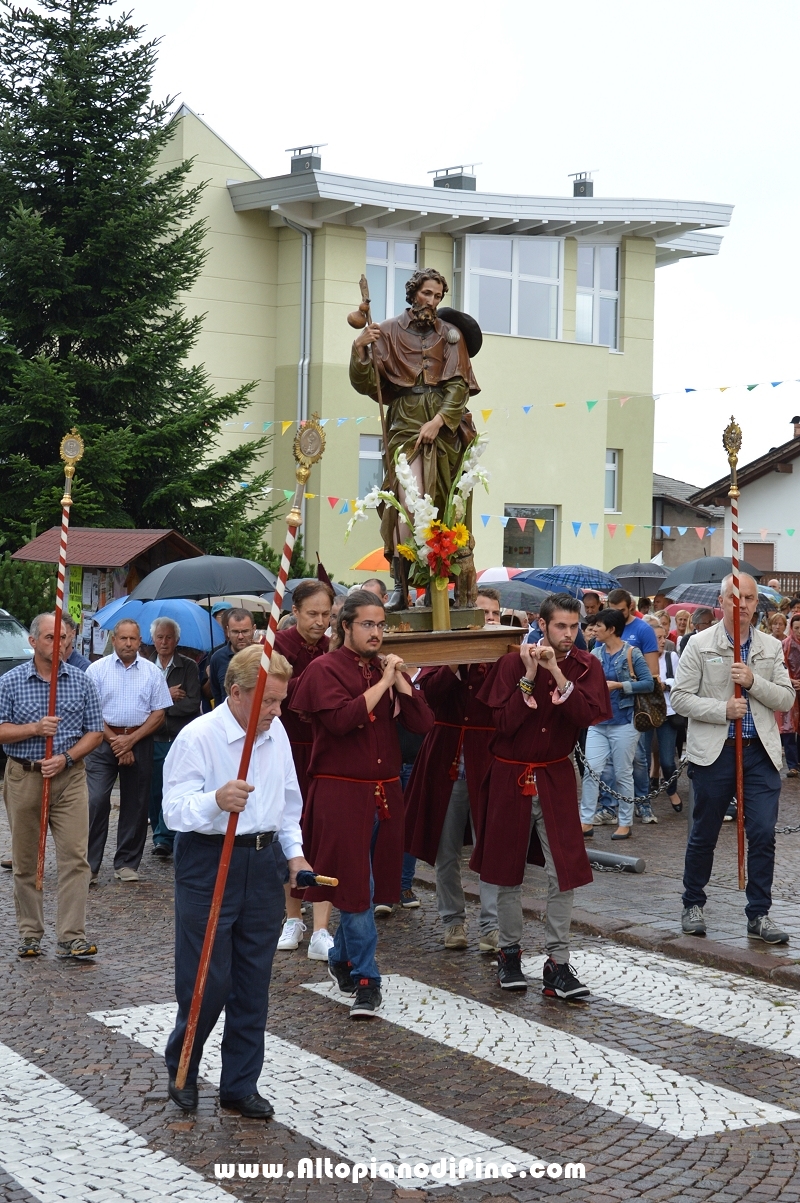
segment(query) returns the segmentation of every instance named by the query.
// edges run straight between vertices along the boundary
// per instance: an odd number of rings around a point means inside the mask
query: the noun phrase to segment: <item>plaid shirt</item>
[[[741,695],[747,704],[747,710],[742,720],[742,738],[747,739],[752,739],[757,737],[755,725],[751,711],[748,692],[745,688],[741,688]],[[752,632],[745,644],[741,644],[741,661],[747,665],[752,643]],[[730,722],[728,732],[728,739],[735,739],[735,722]],[[727,638],[732,647],[734,641],[726,629]]]
[[[88,731],[103,731],[103,722],[98,694],[94,686],[83,671],[60,661],[55,714],[61,718],[53,743],[53,754],[58,755],[70,750]],[[48,714],[50,682],[41,677],[32,659],[29,663],[14,668],[0,678],[0,722],[21,725],[37,722]],[[6,755],[20,759],[41,760],[45,754],[45,737],[35,736],[19,742],[3,745]]]
[[[91,664],[86,674],[96,687],[102,708],[103,719],[111,726],[126,727],[137,727],[142,725],[154,711],[167,709],[174,703],[164,676],[154,664],[137,654],[136,658],[127,668],[115,651]]]

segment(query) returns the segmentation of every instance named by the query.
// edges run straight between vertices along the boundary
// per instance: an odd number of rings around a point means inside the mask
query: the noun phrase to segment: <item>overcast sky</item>
[[[743,462],[792,437],[789,421],[800,407],[800,266],[797,54],[800,8],[796,0],[725,1],[580,0],[554,5],[537,0],[429,0],[422,5],[391,2],[344,5],[318,0],[289,5],[272,0],[131,0],[135,20],[163,39],[155,85],[158,96],[170,94],[187,103],[265,177],[288,171],[287,146],[322,141],[324,169],[406,183],[426,183],[430,169],[476,160],[479,190],[538,195],[571,195],[570,172],[595,168],[595,195],[732,203],[736,208],[719,257],[681,262],[657,271],[654,391],[663,394],[656,404],[655,470],[702,485],[726,474],[720,434],[733,411],[744,430]],[[743,385],[775,379],[792,382],[747,392]]]

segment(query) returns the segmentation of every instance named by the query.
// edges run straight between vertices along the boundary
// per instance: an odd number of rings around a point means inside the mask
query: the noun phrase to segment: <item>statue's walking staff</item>
[[[64,494],[61,501],[62,513],[53,640],[53,653],[48,706],[48,717],[56,716],[57,690],[60,661],[61,635],[70,511],[72,501],[71,490],[76,464],[83,456],[84,444],[74,427],[72,431],[62,439],[60,448],[61,459],[66,463]],[[52,778],[43,778],[39,836],[35,888],[41,892],[43,884],[46,844],[49,816]],[[47,736],[45,743],[45,760],[53,756],[53,736]]]
[[[741,430],[733,417],[723,433],[723,445],[730,461],[731,483],[728,495],[731,503],[731,546],[733,609],[733,643],[734,663],[741,663],[740,622],[740,587],[738,501],[740,493],[737,482],[737,462],[742,440]],[[737,818],[738,885],[740,890],[745,889],[744,844],[744,787],[742,719],[734,719],[735,743]],[[736,699],[742,696],[741,685],[736,681],[734,688]]]
[[[296,463],[296,488],[291,510],[287,518],[287,532],[256,684],[253,697],[237,779],[246,781],[279,619],[297,531],[301,524],[301,504],[305,487],[312,467],[321,457],[325,448],[325,437],[316,415],[300,426],[294,441],[293,451]],[[194,1043],[216,935],[234,843],[239,813],[230,812],[219,863],[215,885],[175,1082],[178,1091],[185,1087],[189,1064]],[[318,885],[339,884],[335,880],[318,877],[316,881]],[[302,885],[314,884],[303,880]]]
[[[372,323],[371,308],[367,278],[362,274],[359,283],[362,301],[357,310],[348,314],[347,321],[355,329],[362,329]],[[372,346],[369,346],[368,352],[375,368],[376,388],[376,393],[379,409],[383,443],[383,453],[384,467],[388,469],[388,440],[381,386],[379,366]]]

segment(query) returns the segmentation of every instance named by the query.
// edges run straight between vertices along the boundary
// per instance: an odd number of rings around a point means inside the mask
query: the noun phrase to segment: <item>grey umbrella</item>
[[[502,608],[524,611],[537,611],[543,600],[553,592],[533,585],[513,581],[500,581],[488,583],[486,587],[495,590],[500,596]]]
[[[702,557],[683,564],[671,571],[660,587],[661,592],[666,592],[676,585],[687,583],[717,583],[732,572],[731,559],[726,557]],[[753,576],[756,581],[760,580],[762,572],[747,562],[740,560],[740,571]]]
[[[670,574],[671,569],[651,562],[637,562],[618,566],[611,570],[611,575],[619,580],[621,587],[638,596],[653,595],[662,588],[663,582]]]

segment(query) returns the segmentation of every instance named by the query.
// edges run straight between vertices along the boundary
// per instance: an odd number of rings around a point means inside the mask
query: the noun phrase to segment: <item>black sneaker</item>
[[[590,990],[580,982],[568,963],[558,964],[550,957],[545,963],[543,970],[543,994],[548,997],[556,997],[568,1000],[580,999],[589,996]]]
[[[411,888],[401,891],[401,906],[405,909],[411,909],[418,908],[420,904],[419,900]]]
[[[519,944],[504,947],[498,950],[498,981],[501,988],[511,990],[526,990],[528,985],[526,978],[521,969],[521,949]]]
[[[351,973],[351,962],[332,961],[329,957],[328,964],[328,972],[329,976],[337,985],[341,993],[350,996],[354,995],[356,991],[356,987],[353,981]]]
[[[355,998],[350,1010],[350,1019],[362,1019],[374,1017],[382,1005],[382,995],[379,986],[372,984],[368,978],[361,978],[356,988]]]
[[[91,959],[97,955],[97,946],[83,938],[77,938],[70,942],[58,942],[56,955],[60,959]]]
[[[790,938],[789,933],[781,929],[770,919],[769,915],[763,915],[747,922],[747,935],[751,938],[758,938],[770,944],[783,944],[788,943]]]

